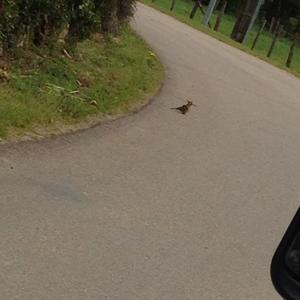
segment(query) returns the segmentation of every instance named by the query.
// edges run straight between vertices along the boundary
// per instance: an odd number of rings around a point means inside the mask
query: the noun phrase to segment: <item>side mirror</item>
[[[271,275],[273,283],[276,289],[283,298],[287,300],[300,300],[300,208],[294,218],[292,222],[289,226],[273,258],[271,268]]]

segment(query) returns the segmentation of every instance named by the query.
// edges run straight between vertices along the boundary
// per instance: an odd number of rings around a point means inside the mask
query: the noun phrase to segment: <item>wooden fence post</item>
[[[265,19],[262,24],[258,32],[257,33],[257,34],[251,48],[253,51],[258,41],[261,34],[264,29],[267,22],[267,20]]]
[[[176,0],[172,0],[171,6],[170,9],[172,12],[174,9]]]
[[[195,0],[195,4],[192,11],[191,10],[190,19],[193,19],[194,18],[198,8],[200,9],[201,13],[205,16],[206,13],[203,8],[202,1],[200,0]],[[212,26],[210,22],[208,22],[208,25],[211,29],[212,27]]]
[[[283,27],[284,26],[279,23],[281,22],[278,22],[278,23],[275,34],[274,35],[274,36],[271,46],[267,55],[267,57],[271,57],[271,55],[274,49],[279,36],[282,31]]]
[[[296,33],[294,39],[290,48],[289,54],[288,57],[286,64],[286,65],[289,69],[291,66],[294,54],[294,51],[296,46],[299,39],[299,35],[300,34]]]
[[[194,1],[194,5],[192,10],[190,14],[190,19],[193,19],[194,18],[199,6],[199,5],[198,1]]]
[[[209,4],[207,8],[207,10],[204,17],[203,23],[206,27],[207,26],[210,20],[215,8],[217,4],[218,0],[210,0]]]

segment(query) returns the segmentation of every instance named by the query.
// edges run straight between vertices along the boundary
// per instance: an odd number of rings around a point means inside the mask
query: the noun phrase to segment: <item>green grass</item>
[[[289,69],[285,67],[285,65],[288,55],[291,43],[290,39],[284,38],[280,38],[277,43],[271,58],[266,57],[270,46],[272,42],[272,38],[271,34],[264,32],[261,36],[255,50],[251,50],[251,47],[256,35],[258,28],[254,27],[246,44],[242,45],[229,38],[235,22],[235,18],[229,15],[225,15],[220,28],[220,32],[216,32],[202,25],[203,17],[199,9],[195,17],[192,21],[189,16],[193,6],[192,1],[177,0],[174,11],[170,11],[171,0],[155,0],[155,3],[150,0],[139,0],[143,3],[153,7],[167,14],[172,16],[181,21],[224,42],[262,59],[279,67],[287,70],[295,75],[300,77],[300,50],[298,47],[295,51],[292,67]],[[216,15],[213,15],[211,22],[214,27],[216,19]]]
[[[158,60],[142,39],[137,36],[130,28],[124,28],[120,36],[116,38],[112,38],[107,42],[94,39],[88,40],[80,44],[76,58],[72,59],[68,58],[59,51],[54,55],[36,54],[24,54],[9,67],[9,82],[1,84],[0,93],[0,137],[5,138],[23,134],[38,127],[50,127],[59,124],[72,124],[85,119],[89,116],[94,116],[126,112],[137,106],[158,89],[163,79],[163,68]]]

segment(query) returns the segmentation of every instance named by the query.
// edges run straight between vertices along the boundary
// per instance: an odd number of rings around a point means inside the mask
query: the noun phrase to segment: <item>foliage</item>
[[[69,32],[68,39],[73,43],[82,40],[86,39],[90,35],[91,31],[94,27],[97,22],[97,18],[96,9],[94,1],[90,0],[68,0],[67,3],[69,14]]]
[[[33,46],[38,47],[43,47],[56,42],[61,38],[61,33],[68,28],[67,41],[74,44],[89,37],[91,33],[104,16],[106,17],[107,32],[117,32],[119,27],[123,22],[128,20],[133,14],[135,6],[135,0],[0,0],[0,41],[3,52],[8,55],[14,52],[15,48],[22,47],[24,48]],[[101,26],[97,26],[99,30]]]

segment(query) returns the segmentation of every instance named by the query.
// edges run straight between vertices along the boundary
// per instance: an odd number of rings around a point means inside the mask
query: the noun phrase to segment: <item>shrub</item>
[[[96,24],[101,22],[103,32],[117,33],[119,28],[122,23],[126,22],[133,16],[135,7],[135,0],[0,0],[0,41],[4,54],[9,55],[14,52],[15,48],[21,47],[25,48],[32,45],[37,47],[46,46],[52,43],[56,43],[62,31],[67,28],[69,29],[67,37],[68,41],[75,45],[79,41],[86,39],[94,29]]]

